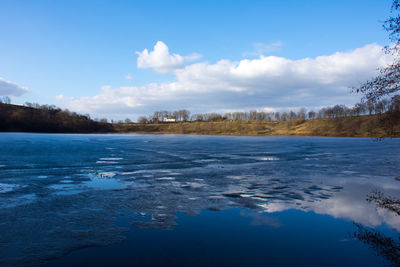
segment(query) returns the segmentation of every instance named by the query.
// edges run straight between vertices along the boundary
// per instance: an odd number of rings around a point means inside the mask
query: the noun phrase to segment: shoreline
[[[365,115],[367,116],[304,120],[280,121],[229,121],[201,122],[197,121],[191,122],[160,123],[144,124],[135,123],[129,124],[114,124],[113,128],[116,133],[169,134],[217,135],[236,136],[298,136],[333,137],[366,137],[381,138],[400,137],[400,123],[392,122],[389,125],[384,116],[376,115]]]
[[[171,133],[149,132],[103,132],[99,133],[99,132],[88,133],[86,132],[82,133],[78,132],[74,133],[68,132],[63,133],[59,132],[35,132],[13,131],[0,131],[0,134],[6,133],[13,134],[35,134],[39,135],[43,134],[60,135],[117,135],[140,135],[169,136],[167,135],[176,136],[199,136],[222,137],[283,137],[281,138],[287,137],[291,137],[296,138],[294,137],[315,138],[359,138],[382,139],[396,139],[400,138],[400,136],[340,136],[306,135],[249,135],[241,134],[243,135],[235,134],[213,134],[191,133]]]

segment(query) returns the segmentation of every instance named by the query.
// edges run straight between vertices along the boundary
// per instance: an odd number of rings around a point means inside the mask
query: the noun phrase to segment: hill
[[[263,136],[326,136],[349,137],[400,137],[400,112],[370,115],[341,117],[337,118],[299,119],[284,121],[250,120],[195,121],[163,123],[119,123],[113,124],[91,120],[88,115],[82,115],[66,110],[62,110],[54,106],[46,106],[30,107],[0,103],[0,131],[56,133],[140,133],[163,134],[189,134],[212,135],[240,135]]]
[[[111,124],[98,122],[91,120],[88,116],[80,115],[75,113],[60,109],[54,106],[42,106],[38,108],[28,107],[16,105],[0,103],[0,131],[30,132],[63,133],[85,133],[108,132],[114,132],[113,128]]]
[[[192,122],[160,123],[141,124],[137,123],[131,124],[114,124],[114,128],[116,132],[130,133],[128,132],[143,133],[178,134],[228,135],[264,135],[268,136],[279,135],[316,136],[358,137],[400,137],[400,121],[398,116],[394,117],[387,114],[381,115],[369,115],[349,117],[304,120],[300,119],[289,121],[240,121]]]

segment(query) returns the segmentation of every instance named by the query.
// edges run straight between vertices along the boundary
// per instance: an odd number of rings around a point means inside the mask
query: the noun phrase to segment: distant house
[[[164,117],[163,120],[163,122],[176,122],[176,120],[177,119],[173,118]]]

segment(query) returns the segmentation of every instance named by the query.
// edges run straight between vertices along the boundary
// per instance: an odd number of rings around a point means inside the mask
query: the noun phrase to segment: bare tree
[[[144,124],[148,123],[148,119],[144,116],[140,116],[138,119],[138,123]]]
[[[306,108],[300,108],[299,113],[298,111],[297,117],[300,119],[304,119],[306,118],[306,114],[307,110]]]
[[[390,102],[386,99],[382,99],[382,100],[378,102],[375,106],[376,113],[378,114],[382,114],[388,110],[388,107]]]
[[[181,119],[181,121],[188,121],[190,117],[190,111],[189,111],[185,109],[179,111]]]
[[[365,113],[366,109],[366,107],[364,103],[357,103],[353,108],[353,115],[355,116],[359,116]]]
[[[293,120],[296,119],[297,116],[295,112],[294,111],[290,111],[288,116],[289,118],[289,120]]]
[[[2,99],[2,103],[7,104],[11,104],[11,101],[10,97],[6,96],[5,95]]]
[[[389,108],[389,111],[393,113],[398,112],[400,112],[400,95],[395,95],[397,96],[392,97]]]
[[[281,119],[281,117],[280,112],[275,112],[274,117],[276,121],[280,121]]]
[[[204,120],[203,115],[204,114],[193,114],[192,117],[192,121],[203,121]]]
[[[380,69],[380,72],[378,76],[366,82],[358,88],[353,88],[353,91],[364,94],[363,100],[374,103],[378,102],[382,98],[386,96],[394,97],[396,93],[400,90],[400,17],[399,13],[400,9],[400,4],[399,0],[394,0],[392,6],[392,11],[395,15],[384,22],[384,28],[389,34],[390,39],[395,43],[391,46],[385,47],[385,52],[392,55],[394,57],[394,61],[389,66]]]
[[[256,120],[257,118],[257,111],[255,110],[250,110],[249,115],[249,120]]]
[[[308,119],[315,119],[316,115],[317,114],[313,111],[309,111],[308,114]]]
[[[281,121],[287,121],[288,119],[288,114],[285,112],[284,111],[281,115]]]
[[[155,111],[153,115],[151,120],[152,120],[153,123],[162,122],[164,118],[171,116],[171,113],[167,111]]]

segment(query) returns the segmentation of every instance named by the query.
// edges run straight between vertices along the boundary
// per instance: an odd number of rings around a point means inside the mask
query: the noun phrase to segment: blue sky
[[[348,87],[353,86],[374,74],[376,68],[387,63],[388,59],[379,53],[378,48],[388,44],[387,34],[382,28],[382,23],[390,14],[391,1],[386,0],[308,1],[56,1],[0,1],[0,94],[11,96],[13,103],[36,102],[43,104],[54,104],[83,113],[117,119],[149,114],[156,110],[186,108],[195,112],[242,110],[252,108],[263,110],[280,110],[304,106],[310,109],[325,105],[344,104],[352,105],[360,97],[349,94]],[[160,40],[159,53],[147,57],[140,53],[146,48],[149,55]],[[138,59],[141,54],[144,63],[140,66]],[[318,60],[321,55],[329,57]],[[13,85],[16,91],[12,94]]]

